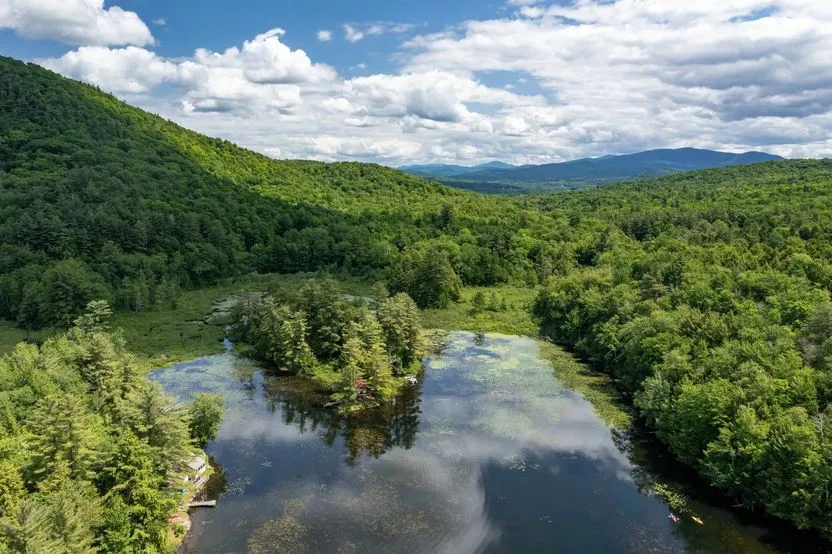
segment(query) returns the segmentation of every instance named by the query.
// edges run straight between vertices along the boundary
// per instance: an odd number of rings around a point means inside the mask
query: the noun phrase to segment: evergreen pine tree
[[[129,552],[132,550],[133,528],[130,518],[130,510],[120,495],[115,495],[106,499],[102,532],[99,542],[102,552]]]
[[[127,399],[125,411],[127,423],[136,436],[144,440],[152,450],[155,466],[161,476],[167,476],[175,469],[177,465],[189,455],[191,449],[188,412],[185,406],[176,402],[176,400],[163,392],[162,388],[158,383],[142,382]]]
[[[175,504],[171,499],[166,498],[160,490],[162,479],[154,467],[154,450],[135,435],[127,431],[120,436],[101,473],[100,489],[107,491],[104,497],[108,507],[105,520],[105,536],[111,535],[108,540],[115,542],[121,541],[124,535],[123,522],[125,514],[130,523],[132,529],[130,541],[134,550],[142,551],[159,546],[160,532],[166,524],[166,519]],[[116,497],[120,498],[126,508],[122,511]]]
[[[342,380],[342,394],[346,399],[353,400],[357,398],[356,382],[364,377],[362,366],[362,341],[357,337],[351,337],[346,340],[341,349],[339,364]]]
[[[94,478],[93,467],[98,457],[103,437],[100,420],[88,412],[81,398],[69,395],[54,395],[41,400],[36,407],[28,423],[29,432],[28,447],[31,452],[28,469],[29,481],[36,483],[49,476],[62,461],[67,463],[71,477],[81,479],[90,479]]]
[[[60,541],[51,535],[50,512],[48,508],[40,504],[33,498],[26,498],[14,512],[0,519],[0,545],[4,544],[10,553],[31,554],[54,554],[62,551]]]
[[[0,517],[15,511],[25,496],[26,492],[22,477],[16,464],[9,460],[2,460],[0,463]]]
[[[365,310],[354,324],[352,332],[360,342],[360,352],[359,363],[362,373],[368,380],[373,389],[383,398],[389,397],[394,391],[394,387],[392,379],[392,373],[383,338],[383,330],[375,316]]]
[[[92,547],[96,531],[101,524],[102,513],[100,500],[94,487],[88,482],[65,479],[58,490],[47,496],[46,501],[49,507],[51,535],[62,544],[62,551],[67,554],[92,554],[97,551]]]
[[[88,303],[83,314],[74,320],[74,325],[83,331],[89,333],[107,332],[112,315],[112,310],[106,300],[95,300]]]
[[[395,374],[400,375],[405,373],[422,358],[423,348],[421,337],[421,328],[419,312],[415,302],[406,293],[400,293],[380,303],[377,314],[378,320],[381,325],[388,355]]]

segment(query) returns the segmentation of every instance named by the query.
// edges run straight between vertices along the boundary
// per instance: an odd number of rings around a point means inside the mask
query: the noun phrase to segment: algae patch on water
[[[309,529],[299,520],[306,508],[305,503],[299,500],[287,502],[284,508],[284,515],[280,518],[266,521],[256,528],[248,540],[248,553],[253,554],[269,554],[280,552],[303,554],[310,551],[307,546]]]

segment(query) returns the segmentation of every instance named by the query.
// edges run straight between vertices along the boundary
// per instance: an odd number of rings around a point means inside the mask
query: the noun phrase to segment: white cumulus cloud
[[[620,0],[616,2],[585,0],[568,5],[515,1],[529,18],[465,22],[460,32],[422,36],[409,41],[406,71],[440,70],[480,75],[502,70],[531,76],[547,92],[560,115],[555,121],[541,120],[517,111],[504,127],[511,136],[539,137],[542,151],[547,142],[557,158],[634,151],[647,147],[693,145],[737,149],[765,148],[787,155],[807,150],[794,144],[789,129],[801,127],[819,155],[830,151],[830,143],[819,131],[832,115],[832,3],[803,0],[707,0],[688,2]],[[770,127],[773,121],[779,122],[770,132],[759,133],[761,127]],[[573,130],[569,136],[561,136],[563,128]]]
[[[259,84],[292,84],[308,82],[329,81],[336,77],[336,71],[326,64],[315,64],[303,50],[293,50],[281,41],[281,37],[285,34],[284,30],[277,28],[256,36],[253,40],[243,42],[242,48],[232,47],[221,53],[198,48],[193,58],[194,62],[207,67],[220,67],[241,69],[246,79]]]
[[[93,84],[109,92],[135,94],[147,92],[160,83],[176,75],[176,65],[158,57],[153,53],[143,48],[132,46],[116,49],[99,46],[88,46],[69,52],[57,59],[38,60],[40,64],[59,73]]]
[[[391,57],[399,66],[385,73],[372,72],[373,57],[360,77],[341,79],[333,67],[313,60],[304,50],[290,48],[282,29],[274,29],[223,51],[200,49],[188,58],[165,58],[137,45],[120,48],[87,46],[40,64],[129,97],[131,101],[202,132],[226,138],[270,155],[330,160],[354,158],[399,163],[436,161],[470,164],[496,159],[519,163],[543,163],[588,156],[631,152],[650,148],[691,146],[739,151],[757,149],[789,156],[832,156],[832,3],[812,0],[705,0],[684,3],[668,0],[587,0],[563,3],[512,0],[511,17],[468,21],[409,39]],[[344,39],[353,42],[414,29],[412,25],[379,21],[344,25]],[[0,0],[0,23],[9,20],[8,4],[22,0]]]
[[[0,0],[0,28],[12,29],[25,38],[50,39],[74,45],[132,45],[141,46],[153,44],[154,40],[148,27],[135,12],[125,10],[118,6],[105,8],[103,0]]]
[[[493,105],[516,105],[540,102],[542,99],[522,97],[505,90],[489,88],[469,78],[450,73],[434,71],[399,75],[380,74],[352,79],[346,83],[348,91],[363,105],[363,111],[369,115],[388,117],[402,117],[408,115],[439,122],[459,122],[472,116],[465,103],[473,103]]]

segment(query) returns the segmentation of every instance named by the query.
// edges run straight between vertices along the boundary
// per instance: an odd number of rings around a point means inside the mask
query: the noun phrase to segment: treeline
[[[189,407],[164,394],[159,385],[146,381],[132,356],[125,349],[122,339],[105,328],[110,311],[105,302],[93,302],[67,333],[50,339],[41,347],[20,343],[14,352],[0,359],[0,552],[73,554],[93,552],[172,552],[172,535],[167,519],[180,503],[181,474],[184,462],[215,434],[223,412],[222,399],[212,395],[199,395]]]
[[[418,308],[413,300],[403,292],[391,297],[382,292],[373,301],[375,305],[372,311],[365,299],[345,300],[331,281],[310,281],[294,291],[276,291],[258,300],[238,305],[234,311],[230,337],[248,346],[254,357],[272,364],[275,368],[310,378],[322,388],[332,392],[332,399],[347,410],[379,405],[396,394],[405,377],[414,375],[420,370],[423,350]]]
[[[718,170],[647,182],[533,200],[556,217],[570,218],[577,228],[569,246],[580,266],[552,279],[540,294],[534,308],[543,332],[556,341],[568,345],[614,376],[620,389],[630,396],[641,416],[678,458],[749,507],[763,507],[770,513],[832,537],[832,317],[832,162],[805,161]]]
[[[0,57],[0,317],[30,328],[52,325],[67,326],[90,300],[105,298],[118,310],[150,310],[176,303],[181,289],[212,284],[223,278],[255,272],[292,272],[325,270],[381,280],[389,279],[395,268],[440,251],[455,275],[465,284],[486,285],[511,281],[534,284],[538,274],[529,252],[559,231],[546,217],[505,200],[458,191],[378,165],[273,160],[217,139],[207,138],[125,104],[89,86],[67,80],[37,66]],[[404,287],[422,305],[446,298],[421,294],[413,278]],[[447,264],[437,268],[447,274]]]

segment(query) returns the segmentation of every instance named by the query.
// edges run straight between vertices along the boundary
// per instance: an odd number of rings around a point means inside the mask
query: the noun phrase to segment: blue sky
[[[358,64],[364,63],[378,71],[387,71],[395,67],[389,55],[398,47],[401,39],[422,32],[439,32],[446,26],[470,18],[491,17],[504,8],[501,4],[487,1],[467,0],[452,1],[430,0],[416,2],[381,0],[318,0],[296,1],[243,0],[243,9],[228,9],[233,3],[223,0],[204,0],[198,3],[184,1],[134,0],[123,3],[141,15],[147,14],[146,21],[163,17],[169,26],[156,32],[160,42],[159,51],[168,56],[185,56],[197,48],[223,49],[275,27],[284,28],[292,47],[303,49],[315,60],[329,64],[347,73]],[[413,31],[400,34],[383,34],[349,44],[344,37],[344,24],[352,24],[359,29],[372,22],[387,22],[414,25]],[[319,42],[316,37],[319,30],[329,30],[334,35],[330,42]]]
[[[314,60],[329,64],[348,75],[393,70],[396,66],[391,56],[403,39],[419,34],[437,32],[468,19],[483,19],[505,14],[508,8],[504,3],[487,0],[424,0],[420,1],[372,0],[245,0],[236,3],[226,0],[123,0],[119,2],[107,2],[106,6],[116,5],[136,13],[150,28],[157,42],[153,51],[168,57],[190,56],[198,47],[220,51],[276,27],[287,30],[287,41],[295,48],[304,49]],[[0,51],[5,55],[26,59],[59,56],[67,50],[63,43],[53,40],[20,40],[13,30],[0,30]],[[407,32],[379,34],[353,43],[346,41],[344,26],[350,24],[360,32],[374,23],[404,24],[413,26]],[[327,42],[318,41],[317,34],[321,30],[331,31],[333,39]],[[364,70],[357,68],[361,63],[368,67]]]
[[[275,157],[378,161],[389,165],[430,162],[473,164],[496,159],[519,163],[539,163],[665,147],[692,146],[736,151],[763,150],[795,157],[832,156],[832,3],[809,0],[617,0],[423,0],[419,1],[361,0],[251,1],[199,0],[0,0],[0,54],[35,62],[73,78],[93,83],[133,104],[210,135],[220,136]]]
[[[319,29],[334,29],[340,32],[343,24],[350,21],[370,21],[378,18],[397,17],[407,12],[415,12],[422,24],[429,18],[406,5],[392,9],[392,3],[377,1],[335,2],[317,0],[293,1],[244,0],[238,4],[223,0],[203,0],[199,2],[158,0],[123,0],[119,2],[107,2],[104,7],[117,6],[134,12],[150,27],[157,41],[155,51],[167,56],[188,56],[197,48],[224,49],[274,27],[290,29],[297,47],[305,49],[311,54],[333,56],[330,63],[338,63],[341,55],[348,57],[350,53],[333,48],[325,48],[315,38]],[[60,40],[19,40],[13,30],[5,29],[0,32],[0,45],[5,53],[26,56],[60,55],[67,50]],[[477,1],[461,2],[474,8]],[[441,3],[427,0],[426,5],[434,4],[438,7]]]

